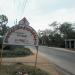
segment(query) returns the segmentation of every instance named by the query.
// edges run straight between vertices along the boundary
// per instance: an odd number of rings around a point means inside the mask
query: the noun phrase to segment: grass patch
[[[46,72],[40,69],[36,69],[36,73],[34,74],[34,67],[21,64],[16,64],[12,65],[2,65],[2,68],[0,72],[2,72],[0,74],[3,75],[21,75],[17,73],[22,72],[23,73],[24,72],[28,74],[28,75],[51,75]]]

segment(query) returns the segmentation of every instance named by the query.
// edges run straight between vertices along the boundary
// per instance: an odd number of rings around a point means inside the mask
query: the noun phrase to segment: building
[[[66,39],[65,42],[65,48],[75,48],[75,39]]]

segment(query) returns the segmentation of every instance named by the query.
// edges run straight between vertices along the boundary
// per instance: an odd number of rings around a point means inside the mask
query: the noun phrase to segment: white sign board
[[[24,25],[28,23],[24,23],[24,21],[26,20],[24,17],[24,20],[23,18],[21,22],[23,21],[23,25],[22,22],[21,24],[19,23],[18,25],[14,26],[7,32],[3,41],[3,44],[18,45],[22,45],[33,46],[38,46],[38,37],[36,32],[33,28],[28,25]]]

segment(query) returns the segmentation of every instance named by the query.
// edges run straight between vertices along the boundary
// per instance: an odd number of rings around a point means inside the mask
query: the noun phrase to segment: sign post
[[[1,54],[0,65],[2,64],[2,59],[3,49],[3,45],[2,43],[2,47]]]
[[[2,57],[4,45],[2,41],[2,48],[0,54],[1,52],[0,56],[1,54],[0,63],[0,73],[3,71],[1,70],[2,68],[2,61],[3,55]]]
[[[36,68],[37,62],[38,50],[38,46],[36,46],[36,50],[37,50],[36,54],[35,63],[34,74],[36,73]]]
[[[23,18],[20,22],[19,20],[19,24],[14,26],[7,31],[9,32],[6,33],[4,38],[3,41],[1,55],[1,62],[0,63],[2,63],[2,59],[3,47],[4,44],[11,45],[17,45],[30,46],[35,46],[36,50],[37,50],[36,54],[35,67],[35,72],[36,70],[37,59],[38,51],[38,36],[36,32],[33,28],[29,26],[29,23],[26,18]]]

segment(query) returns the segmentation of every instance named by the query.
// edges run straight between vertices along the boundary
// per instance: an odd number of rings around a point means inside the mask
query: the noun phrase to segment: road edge
[[[70,72],[62,68],[55,64],[56,65],[56,69],[59,73],[59,75],[75,75],[75,74],[73,74]]]

